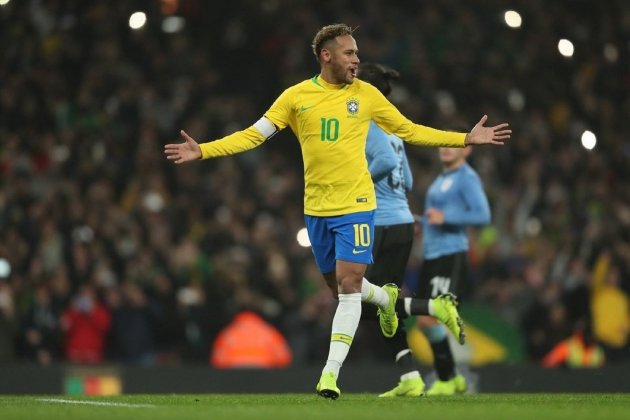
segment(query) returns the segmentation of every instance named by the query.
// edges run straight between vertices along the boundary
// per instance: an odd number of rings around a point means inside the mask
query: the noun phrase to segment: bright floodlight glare
[[[180,31],[184,28],[185,24],[185,19],[181,17],[177,16],[169,16],[164,19],[162,23],[162,31],[166,33],[175,33]]]
[[[134,30],[142,28],[145,24],[147,19],[145,13],[143,12],[135,12],[130,16],[129,21],[129,27]]]
[[[3,258],[0,258],[0,278],[5,278],[9,277],[11,271],[11,267],[9,261]]]
[[[307,247],[311,246],[311,244],[306,228],[301,228],[298,232],[296,236],[298,244],[303,247]]]
[[[573,56],[574,52],[574,46],[572,42],[567,39],[560,39],[558,43],[558,49],[562,56],[569,57]]]
[[[592,150],[596,145],[597,141],[596,135],[592,132],[588,130],[584,131],[581,137],[581,142],[583,147],[588,150]]]
[[[504,18],[505,22],[509,27],[514,28],[520,28],[522,23],[522,19],[520,14],[517,12],[513,10],[509,10],[504,13]]]
[[[0,6],[4,6],[6,5],[11,1],[9,0],[0,0]]]

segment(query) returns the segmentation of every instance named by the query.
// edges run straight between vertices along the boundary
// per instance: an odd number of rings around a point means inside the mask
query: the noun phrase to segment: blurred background
[[[568,343],[575,355],[552,365],[592,367],[629,363],[630,223],[630,2],[620,0],[437,1],[343,1],[238,0],[211,3],[200,0],[111,1],[49,0],[0,0],[0,363],[99,365],[111,363],[148,366],[220,363],[212,360],[216,338],[244,311],[251,311],[283,337],[290,356],[272,367],[319,365],[325,360],[335,304],[315,266],[310,249],[297,241],[304,236],[302,160],[295,136],[287,129],[255,150],[233,157],[176,166],[165,160],[162,145],[176,141],[181,128],[199,140],[215,139],[253,124],[286,87],[319,73],[309,43],[322,25],[341,21],[354,27],[361,60],[382,63],[401,71],[401,78],[390,98],[412,121],[439,128],[469,129],[486,113],[490,124],[509,121],[514,135],[507,147],[474,149],[470,162],[483,178],[493,212],[493,225],[471,231],[471,293],[463,298],[462,312],[469,327],[469,344],[455,355],[464,364],[544,364],[546,354]],[[415,213],[421,213],[426,189],[440,169],[435,148],[407,147],[416,183],[409,199]],[[361,329],[347,363],[391,361],[377,329]],[[408,286],[418,280],[422,252],[417,246],[409,263]],[[421,336],[409,336],[420,360],[427,362]]]

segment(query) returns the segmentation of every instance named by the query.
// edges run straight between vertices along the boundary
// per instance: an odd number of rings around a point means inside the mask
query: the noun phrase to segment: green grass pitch
[[[603,419],[609,420],[630,418],[630,394],[482,394],[445,397],[380,399],[374,394],[351,394],[344,394],[336,401],[322,399],[314,394],[271,394],[129,395],[109,397],[23,396],[0,396],[0,420],[23,419],[44,419],[60,420],[87,419],[91,420],[110,419],[158,420],[163,419],[227,419],[231,420],[250,419],[296,420],[321,419],[365,420],[406,419],[463,419],[468,420],[521,419],[536,420],[559,419],[584,420]]]

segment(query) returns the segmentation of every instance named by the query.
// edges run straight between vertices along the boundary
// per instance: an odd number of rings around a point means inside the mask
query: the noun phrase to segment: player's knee
[[[339,293],[345,294],[356,293],[360,293],[361,291],[361,287],[360,283],[357,284],[356,282],[352,281],[342,281],[342,282],[339,289]]]
[[[339,277],[339,292],[344,294],[353,293],[360,293],[361,291],[362,275],[360,276],[353,275],[350,273]]]
[[[337,269],[337,280],[339,284],[339,289],[340,293],[360,293],[364,272],[365,274],[365,265],[359,264],[354,264],[346,263],[342,264],[338,262]]]

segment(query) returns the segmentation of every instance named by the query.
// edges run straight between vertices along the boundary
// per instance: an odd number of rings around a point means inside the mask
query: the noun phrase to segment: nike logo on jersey
[[[303,106],[303,104],[300,108],[300,113],[302,113],[308,110],[309,109],[313,108],[315,106]]]
[[[361,250],[353,249],[352,253],[356,255],[357,254],[358,254],[366,252],[368,250]]]

